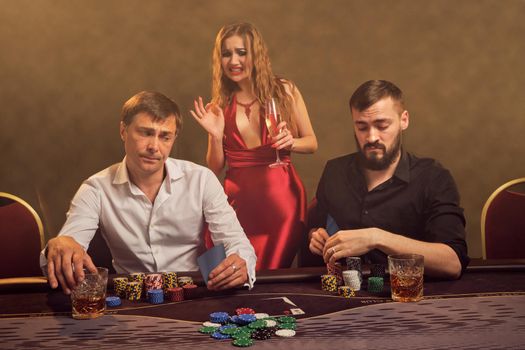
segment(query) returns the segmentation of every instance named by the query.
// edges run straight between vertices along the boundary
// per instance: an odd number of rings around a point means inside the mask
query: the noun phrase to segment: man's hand
[[[241,286],[247,282],[248,278],[248,273],[246,263],[238,254],[231,254],[218,265],[215,269],[210,272],[207,287],[211,290],[222,290],[239,286]]]
[[[326,242],[329,238],[328,234],[324,228],[318,228],[316,229],[312,229],[310,232],[310,239],[309,248],[312,253],[318,255],[323,256],[323,252]]]
[[[364,254],[375,248],[374,242],[376,241],[376,234],[379,234],[379,230],[375,228],[365,228],[367,229],[343,230],[338,232],[326,240],[322,253],[325,263],[333,263],[341,258],[351,256],[359,256]]]
[[[77,243],[74,239],[68,236],[60,236],[49,240],[47,248],[47,257],[48,263],[47,267],[49,284],[53,288],[57,288],[59,282],[65,294],[69,295],[75,286],[84,279],[84,267],[92,272],[96,272],[97,270],[90,257],[84,250],[81,245]]]

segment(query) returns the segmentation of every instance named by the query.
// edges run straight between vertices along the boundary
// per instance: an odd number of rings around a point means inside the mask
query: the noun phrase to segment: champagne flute
[[[270,98],[266,103],[265,116],[265,123],[269,133],[272,138],[279,134],[281,130],[278,130],[277,127],[281,120],[280,115],[277,108],[276,102],[274,98]],[[276,161],[268,166],[271,168],[285,167],[289,165],[285,162],[281,161],[279,154],[279,150],[276,149]]]

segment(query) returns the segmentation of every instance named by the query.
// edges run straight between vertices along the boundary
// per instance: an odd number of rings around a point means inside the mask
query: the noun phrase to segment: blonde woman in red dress
[[[227,167],[224,183],[225,192],[255,250],[257,257],[257,269],[276,269],[290,266],[305,236],[306,195],[304,187],[291,161],[291,153],[314,153],[317,148],[317,142],[304,101],[297,87],[292,81],[278,77],[273,74],[265,43],[256,28],[247,22],[223,26],[217,35],[213,52],[213,76],[212,101],[205,105],[200,97],[194,103],[195,110],[190,113],[208,133],[207,165],[218,175]],[[280,131],[275,137],[271,137],[265,125],[264,106],[270,98],[275,98],[282,120],[277,127]],[[272,169],[268,165],[276,161],[276,149],[281,159],[289,165]]]

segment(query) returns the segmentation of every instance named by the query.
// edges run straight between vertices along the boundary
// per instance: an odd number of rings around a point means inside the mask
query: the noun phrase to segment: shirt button
[[[363,210],[363,214],[366,215],[368,215],[368,210]]]

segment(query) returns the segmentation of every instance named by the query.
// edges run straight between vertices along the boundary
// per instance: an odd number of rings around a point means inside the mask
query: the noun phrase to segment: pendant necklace
[[[244,108],[246,117],[250,120],[251,107],[257,100],[257,98],[254,99],[254,100],[246,104],[242,103],[238,101],[237,100],[237,104],[243,107]]]

